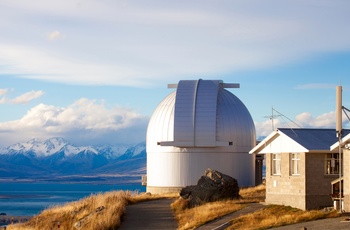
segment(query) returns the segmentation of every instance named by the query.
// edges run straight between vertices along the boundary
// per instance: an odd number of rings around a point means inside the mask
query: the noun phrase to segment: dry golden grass
[[[240,193],[241,199],[220,201],[208,203],[203,205],[188,209],[186,200],[179,198],[171,205],[176,217],[178,224],[178,229],[182,230],[185,229],[193,229],[206,223],[230,213],[237,211],[245,207],[247,203],[261,202],[265,200],[265,185],[255,186],[257,187],[247,188],[241,188]]]
[[[164,198],[177,198],[179,197],[179,193],[175,193],[159,194],[143,193],[139,193],[141,194],[136,194],[133,196],[129,198],[129,203],[135,203],[143,201],[159,199]]]
[[[55,206],[45,210],[38,215],[33,217],[30,221],[20,224],[9,225],[7,229],[10,230],[42,230],[57,229],[58,222],[60,225],[60,230],[68,230],[75,229],[74,224],[81,220],[85,220],[78,229],[91,230],[100,230],[115,229],[121,225],[121,217],[123,214],[128,203],[136,203],[141,201],[157,199],[167,197],[179,197],[175,194],[157,195],[152,195],[148,193],[143,193],[139,194],[134,192],[126,191],[114,191],[112,192],[107,192],[103,194],[92,195],[77,201],[58,206]],[[96,209],[103,209],[97,213]]]
[[[115,191],[90,196],[75,202],[71,202],[61,206],[55,206],[44,211],[27,222],[22,224],[9,225],[7,230],[42,230],[57,229],[58,222],[60,222],[60,230],[69,230],[74,229],[74,224],[81,220],[85,220],[80,229],[89,230],[100,230],[115,229],[119,227],[121,223],[121,218],[125,210],[127,204],[132,203],[163,198],[179,198],[178,193],[155,195],[147,193],[138,193],[127,191]],[[193,229],[215,219],[243,208],[249,203],[261,202],[265,200],[265,185],[260,185],[252,188],[244,188],[240,190],[240,194],[241,198],[237,200],[228,200],[209,203],[190,209],[187,208],[187,201],[181,198],[177,199],[171,206],[178,223],[179,230],[188,229]],[[334,211],[326,213],[322,211],[304,211],[286,206],[270,205],[260,211],[237,218],[233,220],[230,229],[263,229],[323,218],[335,217],[341,215]],[[100,208],[103,207],[101,211],[97,212],[95,211]]]
[[[263,184],[255,187],[243,188],[240,191],[241,198],[237,200],[230,200],[210,203],[190,209],[187,209],[187,205],[186,201],[180,198],[172,204],[172,208],[176,216],[178,223],[179,229],[193,229],[219,217],[240,210],[250,203],[263,202],[265,199],[265,194],[266,188]],[[325,212],[322,210],[305,211],[287,206],[274,205],[270,205],[261,210],[232,220],[232,225],[228,229],[264,229],[313,220],[324,218],[337,217],[341,215],[335,211],[329,212]]]
[[[342,215],[335,211],[325,212],[323,210],[319,210],[305,211],[288,206],[276,205],[269,205],[263,209],[259,211],[246,215],[240,217],[231,221],[232,225],[227,229],[247,229],[251,230],[256,229],[264,229],[303,222],[325,218],[330,218],[337,217]]]
[[[82,229],[92,229],[96,230],[103,229],[113,229],[119,226],[121,221],[121,215],[123,214],[128,201],[132,196],[131,191],[116,191],[112,192],[108,192],[87,197],[75,202],[71,202],[61,206],[56,206],[45,210],[38,215],[33,217],[31,220],[23,224],[8,225],[8,230],[16,229],[21,230],[42,230],[57,229],[58,223],[60,224],[60,229],[63,230],[74,229],[74,224],[79,221],[85,218],[85,222],[81,226]],[[99,212],[95,211],[99,208],[103,210]]]
[[[265,200],[266,188],[265,184],[263,184],[253,187],[249,187],[240,189],[240,193],[239,193],[242,198],[242,202],[247,203],[253,203],[264,202]]]
[[[219,217],[238,210],[246,206],[243,204],[237,204],[237,202],[233,200],[229,200],[217,202],[213,202],[209,203],[189,209],[186,208],[187,205],[185,199],[180,198],[172,204],[172,208],[175,213],[178,224],[178,229],[180,230],[189,229],[193,229]]]

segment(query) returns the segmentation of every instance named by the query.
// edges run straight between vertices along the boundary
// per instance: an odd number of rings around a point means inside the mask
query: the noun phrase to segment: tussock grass
[[[121,223],[121,219],[126,207],[130,203],[135,203],[143,201],[157,199],[166,197],[167,198],[179,197],[175,194],[153,195],[146,193],[140,193],[128,191],[113,191],[89,196],[78,201],[68,203],[59,206],[55,206],[45,210],[39,214],[35,216],[28,222],[20,224],[9,225],[7,229],[10,230],[45,230],[58,229],[58,222],[60,225],[60,230],[71,230],[75,229],[90,230],[100,230],[115,229],[119,227]],[[78,221],[82,221],[79,227],[73,227]]]
[[[230,213],[237,211],[246,207],[246,204],[249,203],[261,202],[265,200],[265,185],[260,185],[255,187],[243,188],[240,191],[241,199],[220,201],[215,202],[207,203],[203,205],[192,208],[187,208],[187,201],[181,198],[177,199],[171,206],[173,211],[175,214],[178,224],[178,230],[193,229],[202,225],[208,222],[216,219]]]
[[[237,200],[230,200],[207,203],[207,204],[189,209],[187,206],[186,200],[180,198],[171,205],[178,222],[178,227],[180,230],[189,229],[193,229],[219,217],[240,210],[250,203],[265,202],[266,185],[262,184],[254,187],[242,188],[240,191],[241,198]],[[264,229],[308,221],[326,218],[331,218],[341,216],[337,211],[325,212],[322,210],[305,211],[288,206],[274,205],[269,205],[259,211],[242,216],[231,221],[231,226],[227,229],[247,229],[251,230],[256,229]]]
[[[144,201],[159,199],[166,198],[170,199],[174,198],[178,198],[179,197],[179,193],[175,193],[159,194],[143,193],[139,193],[141,194],[136,194],[133,196],[129,198],[129,203],[136,203]]]
[[[46,230],[57,229],[58,222],[60,222],[60,230],[98,230],[117,229],[121,223],[121,219],[127,205],[133,203],[163,198],[178,198],[171,205],[175,217],[178,223],[178,230],[193,229],[222,216],[240,210],[250,203],[261,202],[265,201],[265,185],[259,185],[259,186],[241,189],[240,194],[241,198],[236,200],[228,200],[208,203],[194,208],[187,208],[187,201],[179,197],[179,193],[165,194],[160,195],[147,193],[140,193],[128,191],[114,191],[90,196],[77,201],[58,206],[55,206],[45,210],[26,223],[9,225],[7,230]],[[264,229],[324,218],[336,217],[341,215],[335,211],[330,212],[316,211],[304,211],[287,206],[269,205],[262,210],[234,219],[229,229]],[[84,219],[84,221],[79,228],[75,228],[74,224]]]
[[[265,208],[256,212],[242,216],[231,221],[231,226],[227,229],[247,229],[251,230],[256,229],[265,229],[298,223],[303,222],[320,219],[327,218],[331,218],[341,216],[337,211],[325,212],[322,210],[317,210],[305,211],[288,206],[276,205],[269,205]]]
[[[121,222],[121,216],[124,212],[125,208],[132,196],[132,192],[128,191],[115,191],[111,192],[107,192],[103,194],[92,195],[77,201],[68,203],[64,205],[53,207],[45,210],[38,215],[33,217],[30,221],[22,224],[9,225],[7,230],[44,230],[57,229],[59,223],[62,230],[75,229],[74,224],[79,221],[85,220],[78,229],[91,230],[113,229],[119,226]],[[99,209],[102,211],[95,211]]]
[[[247,203],[252,203],[265,202],[266,188],[265,184],[260,184],[260,185],[253,187],[248,187],[240,189],[240,194],[242,202]]]
[[[242,209],[246,205],[242,204],[237,204],[237,202],[233,200],[230,200],[214,202],[209,203],[189,209],[187,209],[187,203],[184,199],[180,198],[172,204],[172,208],[175,213],[178,224],[178,229],[180,230],[189,229],[193,229],[206,223],[217,218],[232,212]]]

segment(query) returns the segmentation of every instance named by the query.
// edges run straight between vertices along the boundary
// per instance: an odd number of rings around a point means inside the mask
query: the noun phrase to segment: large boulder
[[[207,169],[204,174],[198,181],[196,185],[187,186],[180,191],[180,196],[188,201],[188,207],[192,207],[200,205],[209,202],[228,199],[239,199],[239,189],[237,180],[229,176],[212,169]]]

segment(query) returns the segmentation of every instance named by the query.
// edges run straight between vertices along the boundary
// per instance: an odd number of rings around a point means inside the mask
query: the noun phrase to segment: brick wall
[[[343,175],[344,181],[343,179],[344,186],[343,184],[344,191],[343,189],[344,195],[344,205],[343,209],[347,212],[350,212],[350,150],[346,149],[344,149],[343,152]]]
[[[332,191],[331,181],[336,179],[340,176],[334,175],[325,175],[325,163],[326,153],[306,153],[306,175],[307,173],[306,182],[306,209],[317,209],[329,206],[334,206],[330,195]]]
[[[300,175],[291,175],[290,170],[290,153],[281,153],[281,175],[272,175],[271,169],[272,163],[271,154],[266,154],[266,203],[271,204],[277,204],[290,206],[302,209],[306,209],[305,202],[305,153],[300,153]]]
[[[305,210],[323,208],[321,207],[334,206],[330,195],[331,193],[331,181],[338,177],[335,175],[325,175],[325,153],[300,153],[300,175],[291,175],[290,170],[290,153],[281,153],[281,175],[272,175],[272,163],[271,154],[266,154],[266,203],[271,204],[275,204],[286,205]],[[349,199],[350,197],[350,190],[349,192]]]

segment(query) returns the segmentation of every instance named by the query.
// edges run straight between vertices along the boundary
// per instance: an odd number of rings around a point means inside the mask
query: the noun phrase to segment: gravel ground
[[[126,207],[126,211],[123,217],[122,223],[119,229],[124,229],[128,230],[133,229],[155,229],[159,230],[164,229],[170,230],[173,229],[177,229],[177,222],[176,222],[170,207],[170,204],[175,200],[171,199],[160,199],[156,200],[142,202],[135,204],[129,205]]]

